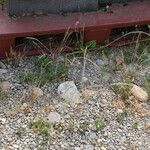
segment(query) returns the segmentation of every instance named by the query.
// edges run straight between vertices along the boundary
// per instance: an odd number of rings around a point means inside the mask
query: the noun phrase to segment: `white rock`
[[[95,132],[91,132],[90,131],[89,136],[91,139],[96,139],[97,136]]]
[[[48,116],[48,118],[49,122],[53,123],[60,122],[61,118],[61,116],[56,112],[51,112]]]
[[[101,150],[108,150],[103,146],[102,145]]]
[[[99,59],[98,59],[97,58],[96,63],[98,66],[106,64],[105,63],[103,60]]]
[[[20,147],[16,144],[11,145],[14,146],[12,147],[18,149]]]
[[[98,143],[102,142],[102,139],[98,139],[97,141]]]
[[[88,82],[88,78],[84,77],[82,77],[82,82],[84,82],[84,83]]]
[[[32,87],[30,92],[32,93],[30,94],[32,99],[35,99],[40,97],[43,96],[43,92],[40,88],[36,87]]]
[[[86,145],[84,150],[94,150],[94,146],[89,144],[87,145]]]
[[[143,102],[147,101],[149,97],[147,92],[140,87],[134,84],[133,85],[133,86],[131,90],[131,93],[134,97]]]
[[[1,75],[7,73],[7,70],[5,69],[0,69],[0,73]]]
[[[27,107],[29,107],[27,103],[23,103],[21,107],[21,110],[25,110],[29,108]]]
[[[0,89],[3,91],[7,91],[10,87],[11,86],[9,82],[8,81],[4,81],[0,83]]]
[[[7,122],[6,121],[6,119],[4,118],[0,118],[0,121],[3,123]]]
[[[67,102],[71,104],[73,107],[76,103],[77,104],[81,102],[81,95],[76,86],[74,82],[72,81],[67,81],[59,85],[58,89],[58,93],[60,96],[62,98]]]
[[[117,109],[117,115],[119,113],[123,113],[123,110],[121,109]]]

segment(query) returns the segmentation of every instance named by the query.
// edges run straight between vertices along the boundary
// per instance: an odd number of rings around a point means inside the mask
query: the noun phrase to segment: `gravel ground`
[[[30,99],[29,94],[31,85],[20,82],[20,74],[26,69],[35,68],[33,61],[34,57],[25,58],[14,60],[2,60],[4,70],[0,69],[0,81],[9,81],[10,87],[5,96],[0,102],[0,149],[3,150],[59,150],[150,150],[150,120],[149,113],[150,105],[149,101],[142,103],[142,111],[135,111],[130,108],[126,108],[128,111],[128,115],[124,118],[122,122],[118,122],[116,118],[117,114],[122,111],[126,107],[122,101],[116,100],[116,95],[110,87],[110,83],[123,82],[123,75],[122,71],[111,72],[106,66],[108,63],[113,64],[112,59],[107,59],[99,56],[98,52],[92,52],[88,54],[88,59],[94,63],[87,62],[84,77],[84,87],[82,90],[81,87],[82,59],[76,56],[69,58],[69,75],[53,83],[48,83],[41,88],[44,94],[41,96],[33,100]],[[70,81],[73,80],[77,86],[80,92],[84,92],[84,97],[81,103],[73,107],[60,98],[57,93],[57,89],[60,84],[65,81]],[[48,117],[51,112],[57,112],[62,119],[54,118],[59,120],[54,129],[52,129],[48,136],[44,136],[39,134],[29,127],[30,122],[38,118],[44,118],[44,120],[48,121]],[[133,82],[142,87],[143,80],[145,75],[150,74],[150,69],[147,67],[138,65],[134,63],[125,66],[126,69],[134,67],[137,74]],[[95,119],[98,115],[103,119],[104,126],[99,130],[96,129]],[[86,129],[84,129],[79,125],[86,122]],[[113,58],[115,57],[116,52],[112,52]],[[63,57],[59,56],[60,61]]]

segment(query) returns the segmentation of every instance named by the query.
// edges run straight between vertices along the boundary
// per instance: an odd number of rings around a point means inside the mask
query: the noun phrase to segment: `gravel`
[[[109,85],[110,80],[111,78],[111,82],[122,82],[122,72],[114,73],[102,70],[98,70],[98,68],[91,63],[87,63],[84,76],[88,81],[83,87],[90,90],[94,93],[84,99],[84,96],[82,103],[73,107],[61,99],[57,92],[58,86],[65,81],[74,81],[79,91],[82,92],[81,88],[82,60],[78,58],[69,58],[71,63],[69,66],[69,76],[52,83],[48,83],[41,88],[44,94],[35,99],[31,100],[29,96],[29,90],[32,86],[25,83],[20,83],[20,75],[26,68],[31,69],[35,67],[33,61],[34,57],[25,58],[25,57],[19,60],[3,60],[0,64],[6,69],[0,69],[0,81],[8,81],[11,85],[10,89],[6,93],[4,98],[0,102],[0,149],[5,150],[38,150],[42,149],[46,150],[133,150],[150,150],[150,138],[149,133],[150,119],[149,115],[144,115],[134,111],[129,111],[128,115],[120,124],[116,119],[117,112],[121,112],[125,108],[120,103],[120,101],[115,102],[116,95]],[[48,136],[44,136],[31,129],[29,125],[31,121],[39,118],[43,118],[47,121],[48,115],[50,120],[52,119],[57,122],[53,130],[49,134]],[[97,65],[102,67],[107,60],[102,60],[96,52],[92,52],[87,56]],[[137,78],[135,82],[141,85],[143,78],[143,76],[149,72],[146,67],[139,66]],[[106,126],[97,132],[94,119],[99,116],[103,118]],[[88,123],[85,132],[81,132],[79,124],[84,122]],[[143,110],[149,111],[150,108],[149,101],[142,103]]]

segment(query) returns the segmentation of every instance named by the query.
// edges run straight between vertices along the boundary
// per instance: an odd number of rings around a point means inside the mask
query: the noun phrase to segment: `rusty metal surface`
[[[77,25],[80,29],[81,28],[85,27],[85,29],[106,28],[110,28],[126,26],[138,24],[150,23],[150,2],[136,2],[138,3],[133,3],[126,6],[125,7],[120,4],[116,4],[112,5],[111,10],[113,13],[105,12],[95,12],[87,13],[81,14],[83,13],[77,13],[67,14],[66,16],[58,15],[53,15],[38,17],[24,17],[16,19],[11,19],[3,14],[4,13],[0,12],[0,36],[19,36],[23,35],[23,36],[27,35],[40,34],[50,33],[63,32],[70,28],[70,29],[74,29]]]
[[[60,15],[53,15],[37,17],[24,17],[15,19],[11,19],[7,16],[0,12],[0,54],[1,53],[7,49],[10,45],[9,46],[10,42],[8,39],[8,45],[6,44],[7,42],[5,41],[6,46],[2,46],[3,44],[2,40],[3,38],[12,39],[18,37],[33,36],[38,35],[51,34],[64,33],[69,30],[74,30],[78,29],[83,30],[83,27],[87,35],[87,39],[90,39],[89,36],[92,36],[93,40],[95,38],[96,40],[102,42],[104,38],[105,39],[107,38],[106,35],[109,37],[109,32],[114,28],[131,26],[138,25],[146,24],[150,24],[150,1],[145,1],[147,2],[140,2],[130,3],[126,6],[124,6],[120,4],[113,4],[108,12],[92,12],[81,14],[83,13],[76,13],[68,14],[64,16]],[[100,33],[105,33],[101,35],[95,34],[95,30],[96,31]],[[103,31],[108,31],[107,33]]]

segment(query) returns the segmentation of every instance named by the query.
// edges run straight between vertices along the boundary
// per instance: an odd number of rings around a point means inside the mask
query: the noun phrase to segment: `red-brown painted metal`
[[[85,35],[85,40],[97,40],[97,42],[101,44],[103,42],[107,39],[109,39],[110,32],[114,28],[124,27],[137,25],[150,24],[150,4],[149,0],[144,2],[138,2],[130,3],[126,6],[124,6],[120,4],[113,4],[108,11],[109,12],[100,12],[78,13],[73,13],[64,15],[58,15],[52,14],[47,16],[31,17],[22,17],[14,19],[10,18],[2,12],[0,12],[0,57],[4,57],[6,52],[8,52],[11,46],[14,50],[15,48],[14,41],[16,37],[36,36],[39,35],[55,34],[64,33],[68,31],[74,31],[78,30],[83,31],[84,29]]]
[[[85,41],[89,41],[93,40],[93,39],[97,41],[98,44],[102,44],[104,41],[108,40],[109,36],[111,32],[112,31],[108,28],[104,29],[106,28],[102,29],[97,29],[89,30],[85,31],[84,37],[85,35]]]

